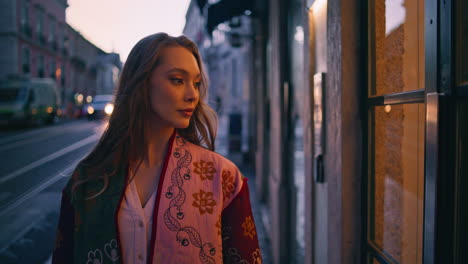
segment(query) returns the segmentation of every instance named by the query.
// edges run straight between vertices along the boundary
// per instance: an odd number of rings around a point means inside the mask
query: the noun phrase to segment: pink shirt
[[[146,263],[149,252],[149,247],[151,238],[153,211],[155,203],[156,189],[152,194],[144,208],[141,207],[141,204],[134,179],[128,185],[125,191],[125,195],[120,209],[118,213],[118,219],[120,236],[121,240],[123,259],[123,263]]]

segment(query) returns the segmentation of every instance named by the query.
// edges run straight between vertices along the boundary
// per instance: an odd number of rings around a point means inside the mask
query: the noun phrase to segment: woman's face
[[[184,128],[188,127],[190,119],[199,101],[199,91],[201,79],[200,72],[197,62],[193,54],[187,49],[183,47],[164,47],[161,53],[161,62],[151,74],[150,81],[150,86],[151,106],[158,124],[166,127],[179,128]]]

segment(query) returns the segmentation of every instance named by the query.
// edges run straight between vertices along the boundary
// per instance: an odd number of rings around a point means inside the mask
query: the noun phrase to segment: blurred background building
[[[66,23],[65,16],[65,11],[68,6],[67,0],[2,0],[0,11],[0,79],[11,77],[34,77],[55,79],[59,87],[62,107],[81,103],[76,101],[77,95],[81,94],[84,99],[89,95],[93,96],[98,93],[113,93],[118,74],[122,66],[118,53],[106,53],[89,41],[81,34]]]
[[[468,40],[468,20],[461,15],[468,10],[465,1],[350,0],[267,0],[245,1],[222,0],[216,1],[197,0],[192,2],[187,13],[187,23],[184,33],[195,39],[202,50],[209,74],[211,104],[221,115],[220,129],[227,154],[240,153],[246,162],[254,167],[257,195],[261,202],[262,222],[266,227],[275,263],[464,263],[468,245],[463,239],[467,232],[463,224],[468,220],[466,211],[467,184],[466,179],[468,106],[467,72],[468,58],[464,46]]]
[[[252,137],[254,133],[253,115],[253,102],[252,97],[254,77],[253,66],[253,35],[250,15],[243,15],[252,11],[247,9],[250,2],[229,3],[230,6],[224,6],[226,2],[216,1],[191,1],[186,16],[186,24],[183,33],[195,41],[199,47],[207,69],[210,85],[208,102],[218,113],[220,129],[217,138],[217,151],[223,154],[229,154],[231,158],[237,161],[248,160],[253,160],[253,153],[249,151],[249,146],[253,144]],[[213,17],[212,23],[207,20],[208,12],[219,17]],[[233,13],[225,12],[226,8],[233,8]],[[239,3],[242,8],[236,8]]]

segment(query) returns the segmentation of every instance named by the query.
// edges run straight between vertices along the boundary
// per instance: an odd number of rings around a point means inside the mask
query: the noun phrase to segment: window
[[[42,10],[38,8],[36,10],[36,36],[39,42],[43,45],[45,44],[45,39],[43,31],[44,31],[44,15]]]
[[[29,5],[27,1],[22,1],[21,12],[21,22],[20,22],[22,26],[25,25],[29,25]]]
[[[409,1],[399,0],[369,0],[369,29],[368,116],[368,143],[367,208],[367,263],[422,263],[424,215],[424,206],[425,114],[426,108],[424,102],[425,75],[424,54],[424,0]]]
[[[22,64],[22,70],[24,74],[26,74],[30,73],[30,51],[28,47],[23,47]]]
[[[55,29],[56,25],[55,21],[53,17],[50,17],[49,22],[49,30],[48,41],[51,45],[54,50],[57,50],[57,43],[55,41]]]
[[[55,79],[56,77],[56,65],[55,58],[51,58],[49,65],[49,74],[50,78],[51,78]]]
[[[71,42],[67,35],[67,34],[64,30],[63,34],[62,51],[63,56],[67,56],[72,49],[71,46]]]
[[[424,6],[423,1],[419,0],[408,1],[400,0],[371,0],[374,6],[372,10],[374,19],[370,33],[372,37],[371,49],[372,67],[371,77],[373,84],[370,86],[369,95],[374,96],[410,91],[424,88],[424,29],[423,25],[424,19]]]
[[[382,105],[373,107],[369,120],[373,129],[371,136],[370,156],[371,176],[369,180],[369,198],[370,202],[369,215],[369,242],[386,257],[400,263],[422,263],[422,243],[424,184],[424,143],[425,105],[419,104]]]
[[[66,69],[64,65],[63,64],[61,68],[59,68],[59,71],[60,83],[62,87],[65,86],[66,82]]]
[[[236,59],[232,59],[231,64],[231,80],[232,84],[231,89],[231,94],[233,98],[236,98],[238,95],[238,76],[237,65],[237,61]]]
[[[21,10],[21,16],[20,21],[21,31],[28,36],[31,37],[32,34],[30,25],[29,16],[29,3],[26,1],[22,1]]]
[[[43,55],[39,55],[38,60],[38,77],[42,77],[41,78],[45,77],[45,64],[44,57]]]
[[[56,36],[57,50],[61,50],[63,46],[63,34],[64,36],[63,29],[63,24],[59,23],[57,23],[57,32]]]

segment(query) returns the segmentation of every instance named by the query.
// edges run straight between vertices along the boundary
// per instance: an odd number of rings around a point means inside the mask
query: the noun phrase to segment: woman
[[[247,183],[235,165],[213,151],[215,134],[215,114],[203,101],[207,91],[207,84],[199,52],[195,44],[185,36],[171,37],[164,33],[158,33],[140,40],[132,50],[122,72],[115,101],[115,107],[107,128],[94,150],[79,164],[63,191],[61,210],[53,259],[54,263],[261,263],[261,256],[251,210]]]

